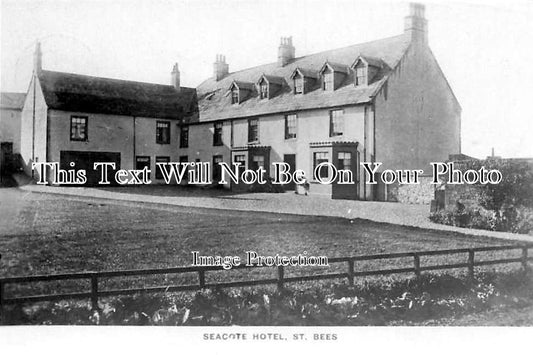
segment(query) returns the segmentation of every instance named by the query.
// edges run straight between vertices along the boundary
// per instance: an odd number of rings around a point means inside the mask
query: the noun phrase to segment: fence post
[[[475,255],[474,250],[470,249],[468,252],[468,277],[471,282],[474,281],[474,257]]]
[[[349,261],[348,259],[348,278],[349,286],[354,286],[354,260],[350,259]]]
[[[91,299],[92,309],[95,310],[99,310],[98,301],[98,281],[96,273],[91,274]]]
[[[279,291],[281,291],[283,288],[284,273],[284,269],[282,265],[278,266],[278,281],[277,286]]]
[[[205,286],[205,271],[201,269],[199,271],[199,282],[200,288],[204,288]]]
[[[414,270],[415,274],[417,277],[421,275],[420,266],[420,256],[416,253],[413,254],[414,260]]]
[[[525,245],[522,249],[522,265],[525,272],[527,272],[529,268],[528,265],[528,247],[526,246]]]

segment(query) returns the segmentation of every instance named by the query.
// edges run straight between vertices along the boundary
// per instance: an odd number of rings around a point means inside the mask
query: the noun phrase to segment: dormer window
[[[259,93],[259,99],[263,100],[264,99],[271,99],[283,86],[285,82],[282,77],[267,75],[263,74],[256,83],[256,87]]]
[[[355,68],[355,85],[358,86],[367,85],[367,69],[366,65],[361,65]]]
[[[319,73],[321,77],[322,83],[322,89],[325,91],[333,91],[340,87],[344,81],[348,73],[348,68],[344,65],[326,62],[322,67]]]
[[[254,84],[245,82],[241,82],[233,81],[230,86],[228,95],[230,95],[232,104],[239,104],[246,100],[251,94],[254,90]]]
[[[323,90],[328,91],[333,91],[334,89],[334,74],[332,70],[328,69],[323,73]]]
[[[238,104],[239,102],[239,90],[237,88],[233,88],[231,91],[231,103],[234,104]]]
[[[379,78],[379,74],[386,65],[381,59],[365,56],[359,56],[355,61],[351,67],[354,71],[354,86],[362,86],[369,85],[373,82]]]
[[[303,94],[304,90],[304,78],[300,76],[294,78],[294,94]]]
[[[260,99],[267,99],[269,95],[268,94],[268,90],[269,90],[267,82],[263,80],[260,85]]]
[[[296,95],[300,94],[304,94],[314,89],[316,81],[317,81],[318,77],[317,73],[313,71],[300,68],[296,68],[293,72],[290,77],[293,81],[293,91]]]

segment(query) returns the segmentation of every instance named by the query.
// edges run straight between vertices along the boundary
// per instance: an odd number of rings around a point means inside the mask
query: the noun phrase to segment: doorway
[[[296,168],[296,155],[294,154],[285,154],[284,157],[284,162],[288,164],[290,168],[290,172],[293,174]],[[286,190],[290,190],[292,191],[296,189],[296,185],[294,181],[290,180],[292,181],[289,183],[284,185],[284,189]]]

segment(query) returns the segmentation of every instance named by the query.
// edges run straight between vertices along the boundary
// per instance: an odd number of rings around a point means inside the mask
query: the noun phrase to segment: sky
[[[320,0],[282,0],[278,1],[256,0],[113,0],[1,0],[0,31],[0,90],[5,91],[26,92],[31,74],[34,47],[38,39],[42,44],[44,69],[129,80],[168,84],[173,63],[179,62],[182,86],[194,87],[212,75],[212,64],[217,53],[225,55],[231,71],[276,61],[280,36],[292,36],[298,56],[400,34],[403,30],[403,18],[408,14],[408,2],[398,1]],[[429,32],[429,44],[462,107],[462,153],[481,158],[491,154],[491,148],[501,157],[533,157],[533,115],[530,106],[533,99],[533,1],[489,1],[471,0],[467,2],[453,1],[425,1]]]

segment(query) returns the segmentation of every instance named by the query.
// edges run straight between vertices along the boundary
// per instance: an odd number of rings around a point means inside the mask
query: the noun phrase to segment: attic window
[[[268,89],[269,91],[268,84],[264,79],[260,84],[260,99],[267,99],[269,95],[268,94]]]
[[[367,85],[367,66],[362,63],[361,63],[355,67],[355,85],[358,86]]]
[[[294,94],[303,94],[304,90],[304,78],[300,75],[294,77]]]
[[[231,103],[234,104],[238,104],[239,102],[239,91],[235,86],[231,91]]]
[[[332,70],[328,68],[328,69],[325,70],[323,74],[323,90],[328,91],[333,91],[334,89],[334,74]]]

